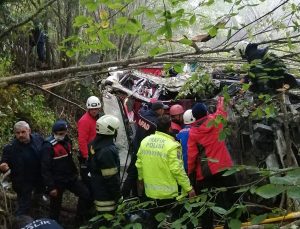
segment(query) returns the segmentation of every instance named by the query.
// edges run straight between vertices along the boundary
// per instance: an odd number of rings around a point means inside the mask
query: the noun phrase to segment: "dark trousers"
[[[32,202],[35,200],[35,201],[39,201],[37,199],[42,196],[43,191],[41,187],[43,186],[35,187],[36,186],[29,184],[25,184],[27,185],[23,185],[21,189],[17,190],[16,189],[17,197],[17,205],[16,216],[25,215],[30,215],[30,211],[33,204]]]
[[[234,176],[235,175],[227,176],[222,176],[221,172],[216,174],[205,178],[205,179],[200,181],[196,181],[196,187],[195,187],[197,195],[201,194],[201,190],[203,189],[207,189],[225,187],[235,186],[236,184],[236,180]],[[230,190],[223,192],[219,193],[217,197],[216,198],[216,206],[219,206],[227,210],[233,205],[235,201],[234,190]],[[213,223],[214,217],[212,210],[208,209],[207,209],[205,213],[203,214],[201,219],[202,229],[213,229],[214,227]],[[228,226],[226,222],[225,223],[224,229],[228,228]]]
[[[129,166],[127,170],[127,176],[122,188],[122,194],[125,199],[130,198],[128,197],[134,196],[134,197],[138,196],[137,185],[138,173],[137,169],[135,165],[137,159],[136,156],[133,155]]]
[[[86,216],[88,209],[88,204],[91,199],[89,190],[88,189],[81,181],[78,180],[66,183],[57,185],[58,195],[55,197],[50,197],[50,218],[58,221],[61,208],[63,194],[65,190],[68,190],[73,193],[78,197],[77,209],[76,216],[79,218],[83,218]]]

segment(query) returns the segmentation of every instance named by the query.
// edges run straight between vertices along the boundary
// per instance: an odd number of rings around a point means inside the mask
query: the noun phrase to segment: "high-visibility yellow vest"
[[[136,166],[138,170],[138,179],[144,181],[145,191],[147,197],[155,199],[168,199],[178,197],[178,185],[182,187],[182,190],[186,193],[192,189],[189,179],[185,172],[183,165],[181,145],[171,136],[162,132],[156,131],[155,133],[145,138],[141,143],[137,156]]]

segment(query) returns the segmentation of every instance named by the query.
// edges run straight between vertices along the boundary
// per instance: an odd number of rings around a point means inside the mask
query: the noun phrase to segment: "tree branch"
[[[282,6],[286,4],[286,3],[290,1],[288,0],[285,1],[274,8],[270,11],[258,18],[245,25],[241,28],[239,29],[228,38],[220,44],[215,47],[214,49],[216,49],[220,47],[226,43],[233,37],[242,30],[249,26],[250,25],[260,20],[270,14],[271,14]]]
[[[52,78],[58,77],[64,74],[83,72],[95,71],[110,67],[116,66],[120,66],[120,70],[128,67],[132,67],[132,65],[147,65],[153,63],[179,62],[192,62],[196,61],[205,63],[214,62],[220,62],[220,59],[214,58],[216,59],[200,58],[206,54],[215,54],[225,52],[230,52],[235,48],[231,47],[231,48],[224,49],[224,48],[212,50],[201,50],[199,54],[194,52],[188,53],[186,52],[173,54],[171,53],[165,56],[149,57],[137,57],[124,60],[104,62],[90,65],[76,66],[65,68],[43,71],[30,72],[12,76],[0,78],[0,87],[4,87],[10,84],[20,83],[35,79],[39,79],[47,77]],[[283,38],[273,39],[275,40],[264,41],[256,44],[278,43],[283,42],[288,38],[284,37]],[[228,61],[233,62],[241,62],[241,59],[236,59],[226,60],[222,59],[222,62]],[[289,38],[295,38],[300,36],[300,34],[295,35]]]
[[[0,40],[4,38],[6,36],[11,32],[17,28],[21,26],[22,26],[30,21],[34,18],[42,11],[47,7],[49,6],[57,0],[51,0],[49,1],[45,4],[39,8],[38,8],[36,12],[28,17],[22,21],[9,27],[8,29],[0,33]]]
[[[25,85],[26,85],[37,88],[42,91],[52,95],[59,99],[60,99],[66,102],[76,106],[81,109],[85,111],[85,109],[79,105],[74,102],[71,101],[65,98],[54,93],[39,86],[31,83],[25,83]]]

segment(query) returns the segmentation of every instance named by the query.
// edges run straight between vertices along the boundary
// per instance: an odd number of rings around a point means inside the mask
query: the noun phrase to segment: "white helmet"
[[[244,58],[245,56],[246,49],[249,43],[250,42],[242,41],[238,43],[235,47],[235,51],[237,56]]]
[[[184,112],[183,117],[184,124],[190,124],[196,121],[197,120],[193,117],[192,110],[193,109],[189,109]]]
[[[86,105],[87,109],[101,108],[101,103],[98,97],[94,96],[90,96],[87,100]]]
[[[105,115],[101,117],[96,121],[96,131],[98,134],[109,135],[114,135],[116,131],[119,127],[120,126],[120,122],[118,118],[112,115]]]

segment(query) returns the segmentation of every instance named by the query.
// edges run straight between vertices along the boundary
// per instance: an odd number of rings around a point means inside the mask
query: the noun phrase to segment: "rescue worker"
[[[25,215],[22,215],[15,218],[12,223],[12,229],[64,229],[55,221],[50,219],[44,218],[37,219],[35,220],[29,216]]]
[[[298,85],[295,77],[287,72],[287,67],[283,61],[279,57],[274,54],[269,52],[267,48],[258,48],[258,44],[241,41],[235,47],[236,54],[246,60],[250,64],[250,68],[247,76],[242,82],[251,82],[250,89],[253,92],[274,92],[278,89],[283,87],[284,84],[288,84],[292,88]]]
[[[172,106],[171,105],[170,112],[172,122],[171,123],[171,130],[173,134],[177,135],[182,128],[183,120],[183,116],[184,110],[182,106],[178,104],[176,104]]]
[[[80,173],[82,180],[86,186],[90,187],[89,181],[88,172],[86,163],[88,155],[88,144],[95,138],[96,134],[96,121],[99,117],[99,116],[101,105],[100,99],[95,96],[92,96],[87,99],[86,105],[87,111],[79,120],[77,124],[78,132],[79,157],[80,169]]]
[[[137,156],[136,166],[138,171],[138,178],[141,188],[144,187],[146,196],[155,201],[158,207],[161,206],[161,208],[157,208],[152,214],[160,212],[166,209],[162,206],[175,202],[177,197],[179,196],[178,186],[180,186],[183,194],[187,194],[191,198],[195,196],[195,191],[191,185],[188,177],[184,170],[181,154],[181,146],[170,134],[169,130],[171,125],[171,121],[169,116],[164,115],[164,116],[158,118],[156,132],[145,138],[141,143]],[[152,219],[152,227],[157,228],[158,223]],[[166,207],[170,209],[170,206]]]
[[[233,176],[222,176],[222,170],[233,166],[233,162],[227,148],[224,140],[219,140],[219,135],[222,130],[222,123],[217,126],[208,124],[220,115],[226,118],[227,114],[224,108],[224,98],[219,96],[218,100],[216,112],[212,114],[208,114],[208,111],[206,105],[202,103],[195,104],[192,109],[192,113],[196,120],[192,125],[189,132],[188,145],[188,173],[190,177],[196,177],[196,184],[195,188],[197,194],[200,194],[202,189],[217,187],[227,187],[235,184],[235,180]],[[228,191],[218,196],[217,202],[217,206],[221,206],[225,208],[231,207],[233,197]],[[208,209],[202,217],[202,228],[207,229],[213,229],[213,213]]]
[[[40,167],[41,155],[41,150],[44,139],[38,134],[31,134],[31,130],[29,124],[24,121],[20,121],[14,124],[14,130],[15,138],[9,144],[4,147],[1,161],[0,166],[0,170],[4,173],[10,170],[11,172],[12,187],[17,194],[17,206],[16,215],[28,215],[30,211],[32,203],[32,192],[35,191],[35,194],[41,194],[43,190],[42,180]]]
[[[139,118],[137,122],[137,127],[135,136],[133,140],[133,152],[131,156],[131,161],[129,166],[127,170],[127,176],[122,189],[122,194],[125,199],[131,196],[131,195],[136,196],[138,195],[137,190],[137,177],[138,179],[137,171],[135,165],[136,159],[136,155],[140,145],[140,142],[146,137],[154,133],[156,129],[157,119],[164,114],[165,109],[168,109],[168,106],[163,104],[161,101],[156,101],[151,105],[151,109],[142,111]]]
[[[192,123],[195,122],[195,118],[193,117],[192,110],[190,109],[188,110],[186,110],[183,115],[183,119],[185,126],[176,136],[177,140],[179,140],[181,144],[182,148],[182,152],[184,165],[185,170],[187,173],[187,159],[188,155],[187,146],[189,134],[190,128]]]
[[[43,145],[42,152],[42,174],[47,191],[50,197],[50,218],[58,221],[61,207],[63,194],[65,190],[68,190],[79,197],[77,207],[76,217],[77,223],[82,222],[85,218],[87,211],[87,204],[90,199],[90,194],[88,189],[78,178],[77,169],[72,157],[72,142],[68,135],[68,126],[65,120],[57,120],[52,127],[52,135],[46,139]]]
[[[93,196],[95,207],[97,212],[101,214],[108,213],[113,214],[121,197],[120,182],[120,164],[119,153],[114,143],[117,136],[117,131],[120,125],[119,119],[112,115],[104,115],[97,120],[96,125],[96,130],[97,134],[94,140],[90,143],[89,148],[89,152],[88,163],[91,176],[91,185],[93,192]]]

